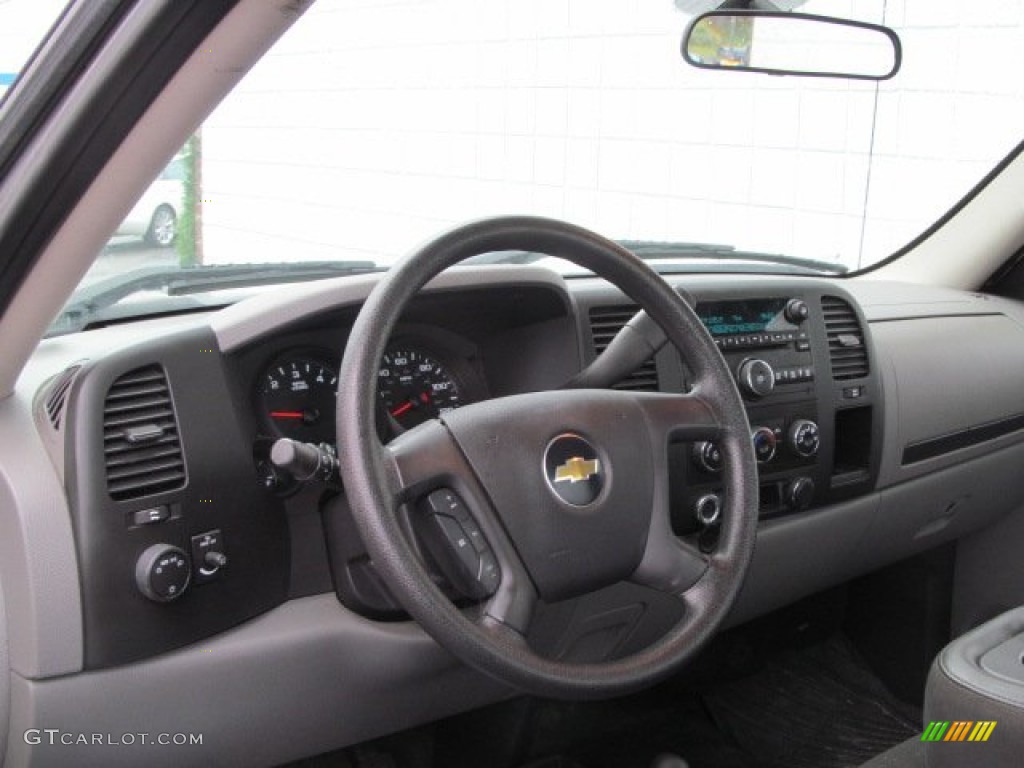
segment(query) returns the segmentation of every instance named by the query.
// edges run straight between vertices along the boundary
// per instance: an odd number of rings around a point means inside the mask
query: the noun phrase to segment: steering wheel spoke
[[[538,598],[537,594],[517,556],[510,557],[501,558],[504,562],[501,568],[501,579],[497,590],[485,605],[477,622],[484,630],[503,636],[517,635],[524,642],[532,621]]]
[[[656,532],[652,525],[652,533],[644,559],[630,580],[635,583],[651,587],[660,591],[680,597],[699,581],[710,565],[710,557],[686,540],[676,537],[669,531],[667,535],[662,532]]]
[[[524,566],[479,480],[445,425],[433,419],[404,434],[383,448],[384,466],[396,505],[408,504],[414,528],[427,531],[436,556],[447,565],[455,586],[472,598],[486,599],[481,619],[485,625],[496,622],[525,635],[535,607],[537,595]]]
[[[440,421],[431,420],[399,436],[383,448],[381,453],[390,489],[396,504],[406,503],[424,497],[432,491],[440,488],[458,486],[459,493],[463,492],[466,480],[473,477],[473,473],[448,430]]]
[[[711,407],[705,398],[699,393],[679,394],[640,392],[633,395],[643,410],[652,441],[656,445],[671,442],[692,442],[718,439],[723,431],[723,427],[715,417]]]

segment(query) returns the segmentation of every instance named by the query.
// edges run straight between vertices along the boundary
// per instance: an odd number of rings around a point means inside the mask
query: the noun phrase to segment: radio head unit
[[[718,346],[725,349],[778,346],[808,341],[808,334],[801,326],[810,316],[809,307],[803,299],[774,297],[705,302],[699,303],[696,308],[698,317],[715,339]]]

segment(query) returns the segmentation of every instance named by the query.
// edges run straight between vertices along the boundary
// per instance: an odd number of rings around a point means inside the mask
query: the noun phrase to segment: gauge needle
[[[410,400],[391,411],[391,415],[396,418],[400,416],[410,410],[414,407],[414,403]]]
[[[277,419],[304,419],[304,413],[299,411],[272,411],[270,414],[271,417]]]

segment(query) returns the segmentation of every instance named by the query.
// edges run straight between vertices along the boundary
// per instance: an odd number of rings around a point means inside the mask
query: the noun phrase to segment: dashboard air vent
[[[66,369],[54,379],[44,403],[44,407],[47,419],[52,427],[56,430],[60,429],[67,401],[67,396],[74,378],[82,365],[75,365]]]
[[[111,385],[104,403],[103,425],[104,433],[104,453],[108,491],[114,500],[133,499],[180,488],[186,481],[185,468],[174,407],[165,373],[160,365],[152,365],[131,371],[121,376]]]
[[[855,312],[848,302],[836,297],[824,296],[821,300],[828,342],[832,374],[833,379],[838,381],[861,378],[868,374],[869,368],[864,334]]]
[[[620,305],[618,306],[595,307],[590,310],[590,324],[596,355],[601,354],[618,332],[633,316],[639,309],[634,305]],[[655,358],[651,357],[632,373],[621,381],[614,385],[614,389],[637,391],[659,391],[659,382]]]

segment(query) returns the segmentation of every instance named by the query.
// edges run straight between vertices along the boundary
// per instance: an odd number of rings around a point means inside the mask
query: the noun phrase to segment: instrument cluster
[[[389,343],[380,362],[377,381],[378,423],[381,439],[385,441],[430,419],[437,418],[452,410],[487,397],[475,346],[454,335],[429,329],[397,334]],[[256,384],[256,406],[260,431],[272,438],[286,437],[298,441],[318,444],[335,442],[335,403],[338,380],[339,356],[324,347],[291,347],[274,355],[259,372]]]

